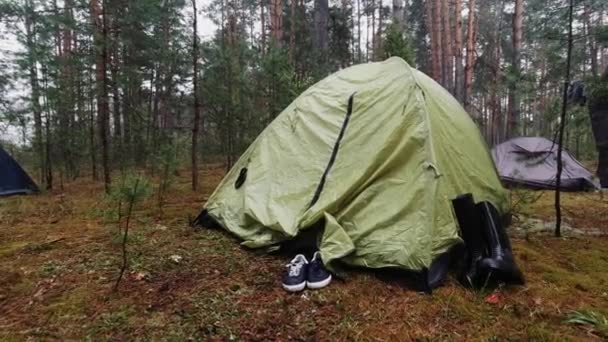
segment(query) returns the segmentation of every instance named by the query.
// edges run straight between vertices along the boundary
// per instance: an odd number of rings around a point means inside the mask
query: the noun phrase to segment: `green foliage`
[[[105,195],[105,201],[109,204],[108,208],[103,213],[102,217],[105,222],[115,222],[118,226],[118,231],[121,231],[120,225],[128,205],[132,203],[134,205],[141,202],[152,194],[153,188],[150,181],[144,176],[134,172],[129,172],[125,174],[116,182],[112,186],[109,193]]]
[[[597,333],[604,337],[608,338],[608,319],[604,316],[594,311],[590,310],[583,310],[579,311],[575,311],[568,315],[568,318],[564,321],[569,324],[573,324],[589,326],[593,327]]]
[[[599,107],[608,105],[608,73],[605,76],[593,79],[588,82],[588,89],[587,89],[589,96],[589,106],[592,107],[596,106]]]
[[[600,27],[596,28],[595,33],[595,39],[604,47],[608,47],[608,25],[607,25]]]
[[[107,195],[110,200],[114,202],[131,203],[136,204],[142,201],[152,194],[153,188],[150,181],[144,176],[138,173],[132,172],[128,172],[117,182],[112,186],[108,195]]]
[[[386,34],[383,45],[384,58],[394,57],[392,56],[400,57],[410,64],[410,65],[414,65],[415,52],[412,48],[410,43],[408,37],[400,31],[399,27],[395,24],[390,24],[387,29]]]
[[[175,182],[178,165],[177,153],[179,149],[186,149],[185,144],[174,141],[170,143],[161,145],[159,151],[156,155],[155,161],[158,165],[160,169],[160,176],[156,194],[159,213],[159,216],[162,218],[165,196],[167,192],[173,184]]]
[[[266,124],[276,117],[303,89],[295,84],[295,72],[288,59],[287,51],[273,46],[268,51],[261,61],[260,70],[258,75],[260,83],[269,85],[262,90],[260,95],[268,101]]]

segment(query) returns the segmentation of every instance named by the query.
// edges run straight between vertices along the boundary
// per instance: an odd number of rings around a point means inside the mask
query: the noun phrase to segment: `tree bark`
[[[328,0],[315,0],[314,15],[314,46],[316,50],[319,54],[322,61],[325,61],[325,57],[327,53],[329,39],[328,32],[329,8],[328,4]]]
[[[570,73],[573,38],[572,26],[573,24],[573,14],[574,0],[569,0],[569,22],[566,67],[566,74],[565,78],[559,129],[557,161],[557,170],[555,186],[555,206],[556,214],[555,237],[561,237],[561,213],[560,194],[561,178],[563,166],[562,154],[563,150],[564,131],[566,126],[567,98],[568,89],[570,81]]]
[[[266,33],[265,12],[265,7],[266,5],[265,0],[261,0],[260,5],[260,9],[261,13],[260,17],[261,23],[261,53],[263,57],[265,55],[266,45]]]
[[[377,49],[376,40],[376,0],[371,0],[371,18],[372,32],[371,30],[372,38],[371,44],[372,52],[372,60],[375,60],[376,56],[376,47]]]
[[[442,0],[442,4],[441,15],[443,23],[442,28],[442,36],[443,44],[442,48],[443,60],[443,74],[444,86],[449,92],[454,93],[453,78],[453,55],[452,38],[450,20],[450,13],[449,9],[448,0]]]
[[[443,74],[442,72],[443,68],[442,61],[443,63],[441,28],[441,0],[427,0],[427,5],[432,7],[430,13],[431,35],[432,67],[432,78],[436,80],[439,83],[443,83]]]
[[[102,151],[102,163],[104,175],[104,183],[106,192],[109,193],[111,184],[109,156],[109,143],[108,139],[109,123],[109,116],[107,68],[107,33],[107,28],[105,10],[105,6],[100,8],[99,0],[90,0],[90,9],[93,27],[95,32],[94,39],[94,44],[96,48],[96,75],[98,124],[99,135]]]
[[[462,0],[455,0],[454,7],[454,12],[455,30],[453,51],[455,62],[454,93],[457,99],[462,103],[464,103],[463,94],[464,78],[464,73],[462,47]]]
[[[28,58],[29,80],[30,81],[32,110],[34,117],[34,149],[38,158],[38,179],[41,184],[44,184],[45,166],[45,153],[43,145],[42,118],[40,102],[40,92],[38,80],[38,75],[37,64],[35,30],[36,19],[32,1],[27,0],[27,12],[25,18],[26,42],[28,50],[27,54]]]
[[[192,191],[198,191],[198,141],[200,121],[200,103],[198,91],[198,43],[197,20],[197,13],[196,0],[192,0],[193,16],[193,43],[192,47],[193,69],[193,86],[194,108],[194,116],[192,132],[191,163],[192,161]]]
[[[515,6],[513,20],[513,31],[512,40],[513,46],[512,67],[514,75],[514,80],[510,82],[509,97],[508,121],[506,138],[517,136],[517,130],[519,125],[521,106],[519,90],[519,82],[521,75],[521,56],[522,34],[524,5],[522,0],[515,0]]]
[[[276,47],[282,47],[283,27],[283,4],[282,0],[270,0],[271,4],[271,10],[270,14],[271,18],[271,35],[273,43]]]
[[[92,175],[92,179],[97,182],[98,178],[97,165],[97,148],[95,138],[95,111],[94,100],[96,96],[96,91],[94,88],[94,82],[92,73],[89,73],[89,137],[89,145],[91,161]]]
[[[111,69],[111,78],[112,94],[113,112],[114,136],[114,140],[117,146],[116,147],[120,149],[122,145],[122,131],[120,103],[120,94],[118,78],[119,78],[119,72],[118,43],[119,38],[117,34],[113,36],[110,67]],[[121,155],[122,151],[118,150],[118,154]],[[115,26],[113,30],[118,30]]]
[[[469,0],[468,15],[467,43],[466,52],[465,78],[464,81],[464,90],[463,99],[465,110],[470,113],[471,111],[471,98],[473,75],[476,61],[475,54],[475,47],[477,32],[475,16],[475,0]]]
[[[361,13],[360,4],[361,0],[357,0],[357,44],[358,62],[361,63],[362,61],[361,37]]]
[[[291,0],[290,7],[290,24],[291,22],[290,29],[290,38],[289,59],[291,64],[295,67],[295,60],[296,38],[296,6],[297,0]]]
[[[393,0],[392,5],[393,19],[393,23],[396,24],[399,29],[400,32],[403,33],[405,29],[404,14],[403,4],[403,0]]]
[[[586,39],[588,43],[589,47],[590,60],[591,68],[591,73],[593,77],[598,76],[598,48],[596,40],[589,36],[593,30],[592,31],[591,18],[590,20],[591,11],[589,10],[589,6],[587,2],[583,2],[584,9],[583,14],[583,18],[586,28],[587,28],[586,33]]]

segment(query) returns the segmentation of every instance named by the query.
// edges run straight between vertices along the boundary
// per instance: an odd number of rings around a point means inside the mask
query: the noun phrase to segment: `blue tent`
[[[28,194],[40,191],[34,182],[17,162],[0,146],[0,196],[5,196],[21,194]]]

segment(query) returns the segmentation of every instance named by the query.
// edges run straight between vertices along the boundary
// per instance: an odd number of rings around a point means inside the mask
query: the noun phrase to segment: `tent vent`
[[[247,168],[245,167],[241,169],[238,177],[236,181],[235,182],[235,189],[239,189],[244,183],[247,177]]]

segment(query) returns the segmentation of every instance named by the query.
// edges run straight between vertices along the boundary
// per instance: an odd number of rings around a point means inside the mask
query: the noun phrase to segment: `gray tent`
[[[558,145],[550,140],[540,137],[522,137],[509,140],[492,148],[492,155],[501,178],[506,185],[515,186],[523,186],[541,189],[550,189],[555,187],[555,183],[557,168],[557,155]],[[598,184],[593,180],[593,175],[566,151],[564,150],[562,155],[563,169],[561,180],[561,188],[565,190],[577,191],[594,189],[598,188]]]

